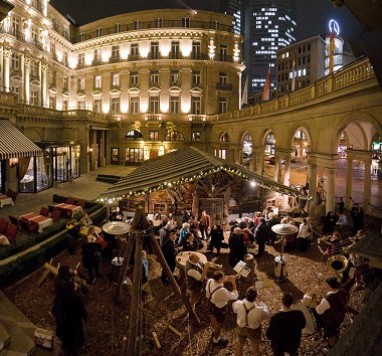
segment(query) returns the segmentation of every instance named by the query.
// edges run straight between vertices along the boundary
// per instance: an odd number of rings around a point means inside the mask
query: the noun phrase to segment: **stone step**
[[[0,322],[0,351],[4,349],[10,342],[11,338],[10,335]]]

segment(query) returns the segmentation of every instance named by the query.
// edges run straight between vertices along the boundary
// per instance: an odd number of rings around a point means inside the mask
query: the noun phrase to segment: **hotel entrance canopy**
[[[226,160],[215,157],[194,147],[188,147],[145,161],[136,169],[111,187],[105,192],[101,194],[99,201],[117,200],[137,195],[141,195],[168,188],[185,183],[197,180],[220,171],[224,171],[230,175],[241,177],[244,181],[255,182],[261,187],[287,195],[304,199],[310,199],[310,197],[302,194],[297,190],[274,181],[247,169],[239,164],[229,163]]]
[[[0,119],[0,160],[15,158],[25,157],[38,156],[42,155],[42,150],[24,135],[14,126],[6,119]]]

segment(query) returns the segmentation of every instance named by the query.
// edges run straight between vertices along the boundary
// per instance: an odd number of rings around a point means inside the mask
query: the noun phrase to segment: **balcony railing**
[[[42,51],[44,50],[44,48],[43,43],[40,42],[33,38],[26,38],[22,31],[16,31],[12,28],[7,28],[1,24],[0,25],[0,33],[7,34],[8,34],[15,37],[16,39],[25,43],[28,43],[34,46],[38,49]]]
[[[73,41],[73,43],[76,43],[108,35],[115,34],[123,32],[132,31],[136,31],[153,29],[166,28],[183,28],[187,29],[192,28],[192,29],[215,30],[217,25],[212,22],[196,21],[190,21],[189,26],[185,27],[182,20],[164,20],[160,27],[156,21],[141,22],[138,29],[136,23],[120,24],[119,28],[114,27],[106,28],[102,28],[95,31],[81,34],[76,37]],[[219,24],[219,31],[233,32],[233,28],[232,25],[227,25]]]
[[[231,120],[237,118],[244,118],[249,116],[262,115],[305,104],[309,106],[309,102],[316,99],[362,82],[375,78],[375,75],[371,64],[367,57],[361,60],[351,63],[330,75],[324,77],[307,87],[302,88],[278,98],[247,107],[243,109],[234,111],[227,113],[214,116],[212,120],[217,121]]]
[[[222,91],[232,91],[232,87],[233,88],[231,83],[227,83],[223,84],[221,83],[217,83],[216,85],[216,89]]]

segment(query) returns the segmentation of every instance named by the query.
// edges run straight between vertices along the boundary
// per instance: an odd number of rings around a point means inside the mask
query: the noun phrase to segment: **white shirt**
[[[237,315],[237,325],[240,327],[248,327],[252,329],[256,329],[260,326],[262,321],[270,316],[270,312],[268,307],[265,303],[261,302],[250,302],[245,299],[243,300],[239,300],[233,303],[232,308],[233,306],[233,310]],[[248,310],[254,306],[256,307],[249,311],[248,316],[248,326],[246,323],[246,316],[247,312],[245,306]]]
[[[307,231],[311,228],[309,224],[307,223],[301,223],[299,227],[299,231],[297,237],[300,238],[305,238],[303,239],[310,237],[311,233],[310,231]]]
[[[330,309],[330,305],[326,298],[323,298],[320,303],[315,309],[318,314],[321,315],[325,313],[326,311]],[[334,291],[331,291],[327,293],[327,296],[331,294],[333,294],[338,292],[338,290]]]
[[[347,219],[346,215],[345,214],[341,214],[339,217],[338,222],[337,220],[337,225],[346,226],[348,222]]]
[[[202,272],[199,272],[198,269],[194,268],[192,268],[187,271],[187,275],[193,278],[198,281],[201,281],[202,276]],[[194,266],[198,266],[199,267],[201,271],[203,271],[204,265],[203,265],[200,263],[195,264],[190,261],[189,262],[190,264]]]
[[[231,292],[224,288],[223,284],[224,283],[218,283],[213,279],[212,278],[207,281],[206,288],[206,296],[216,307],[221,308],[225,307],[230,300],[235,300],[238,298],[238,294],[237,290],[235,290]],[[218,289],[214,292],[213,291],[220,286],[223,287]],[[210,297],[211,293],[212,295],[211,300]]]

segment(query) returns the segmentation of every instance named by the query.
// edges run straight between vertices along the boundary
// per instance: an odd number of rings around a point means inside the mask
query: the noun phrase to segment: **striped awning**
[[[281,184],[247,169],[241,165],[230,163],[223,159],[218,158],[198,149],[194,147],[187,147],[146,161],[140,166],[132,172],[109,188],[106,192],[101,193],[99,201],[108,201],[108,199],[119,199],[135,195],[140,195],[167,188],[173,186],[200,179],[205,176],[224,171],[232,176],[239,176],[244,180],[258,183],[262,187],[268,189],[287,195],[297,197],[304,199],[310,199],[310,196],[303,196],[301,192],[293,188]]]
[[[0,160],[15,158],[25,157],[38,156],[42,155],[42,150],[29,139],[24,135],[14,126],[6,119],[0,119]]]

